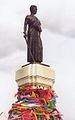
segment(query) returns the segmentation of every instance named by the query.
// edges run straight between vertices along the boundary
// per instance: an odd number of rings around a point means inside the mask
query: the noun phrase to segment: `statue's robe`
[[[43,52],[42,42],[40,36],[41,30],[42,32],[41,28],[41,24],[37,17],[30,15],[28,15],[25,20],[25,23],[28,24],[28,40],[27,55],[27,61],[30,62],[42,62]]]

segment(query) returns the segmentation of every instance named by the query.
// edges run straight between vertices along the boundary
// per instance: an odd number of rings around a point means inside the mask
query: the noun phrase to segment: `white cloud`
[[[43,28],[45,28],[51,30],[52,32],[60,34],[65,35],[72,37],[75,37],[75,19],[75,15],[74,0],[70,1],[64,0],[59,1],[61,0],[45,0],[47,1],[39,0],[26,0],[20,1],[18,0],[14,1],[16,0],[11,1],[7,0],[5,2],[1,0],[0,9],[0,42],[1,46],[0,47],[0,51],[3,51],[1,52],[0,53],[0,57],[6,56],[12,53],[17,49],[19,49],[24,50],[23,34],[23,27],[24,19],[27,13],[28,15],[29,13],[29,8],[31,4],[36,4],[38,7],[38,15],[42,23]],[[5,49],[7,49],[7,52],[5,52]]]
[[[75,36],[75,7],[74,5],[75,1],[73,0],[21,0],[23,1],[17,0],[12,0],[14,1],[6,0],[0,0],[0,79],[1,77],[0,84],[0,94],[2,99],[0,99],[1,106],[0,107],[0,111],[3,112],[1,111],[7,112],[9,109],[9,107],[13,102],[15,100],[13,96],[16,91],[17,87],[15,80],[15,71],[20,68],[20,67],[26,63],[26,43],[24,42],[23,35],[23,27],[24,19],[27,14],[29,14],[29,8],[31,4],[36,4],[38,7],[38,11],[37,15],[41,21],[42,23],[43,30],[42,35],[41,35],[44,47],[44,63],[49,64],[50,64],[51,67],[55,69],[56,73],[56,83],[54,87],[59,96],[58,103],[59,109],[60,109],[62,113],[64,113],[65,120],[73,120],[75,119],[74,114],[74,110],[75,102],[74,104],[75,98],[74,94],[75,88],[74,89],[75,81],[75,77],[74,73],[75,65],[75,52],[74,54],[75,48],[75,40],[74,42]]]

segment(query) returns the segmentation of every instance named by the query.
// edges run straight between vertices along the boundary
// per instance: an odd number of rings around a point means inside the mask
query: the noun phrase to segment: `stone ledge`
[[[53,85],[55,82],[55,80],[53,79],[48,79],[38,76],[29,76],[25,77],[21,79],[16,80],[17,83],[19,87],[20,87],[27,84],[35,86],[39,86],[46,87],[44,86],[49,87],[51,87],[49,86],[53,87]]]

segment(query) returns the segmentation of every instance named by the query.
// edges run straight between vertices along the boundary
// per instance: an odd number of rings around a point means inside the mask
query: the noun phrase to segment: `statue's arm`
[[[38,27],[37,25],[37,29],[41,34],[42,30],[41,25],[39,25]]]
[[[42,32],[41,24],[39,20],[39,32]]]
[[[39,32],[41,33],[42,31],[41,24],[39,20],[36,25]]]
[[[27,31],[27,27],[28,21],[28,16],[26,16],[24,23],[24,33],[23,31],[24,35],[24,38],[26,38],[26,37],[27,33],[26,35]]]

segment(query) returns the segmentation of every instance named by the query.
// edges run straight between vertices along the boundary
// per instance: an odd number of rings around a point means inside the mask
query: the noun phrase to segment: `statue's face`
[[[34,14],[38,13],[37,12],[37,8],[35,6],[34,10]]]
[[[31,6],[30,9],[31,13],[36,14],[37,12],[37,7],[35,6]]]

